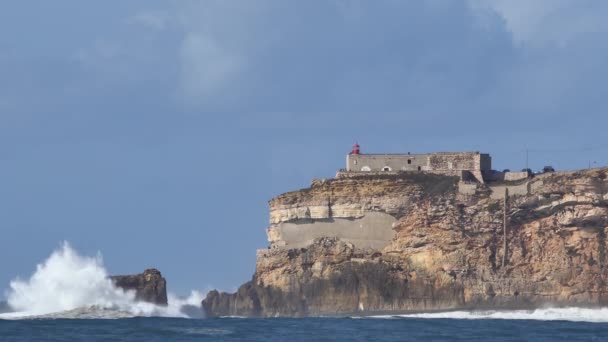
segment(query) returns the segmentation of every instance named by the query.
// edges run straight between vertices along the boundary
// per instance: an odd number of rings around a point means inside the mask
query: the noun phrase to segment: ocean
[[[169,306],[160,306],[136,301],[134,293],[116,288],[109,279],[100,255],[93,257],[81,256],[66,243],[40,264],[29,279],[16,279],[12,281],[4,303],[0,300],[0,341],[290,341],[462,341],[481,340],[504,341],[608,340],[608,308],[544,308],[531,311],[499,311],[451,312],[409,315],[337,318],[309,318],[293,319],[285,318],[251,319],[235,317],[204,319],[200,304],[204,294],[195,290],[185,297],[168,293]]]
[[[282,318],[262,319],[230,318],[200,319],[135,317],[119,319],[50,319],[0,320],[0,340],[6,341],[212,341],[399,341],[608,341],[608,323],[557,321],[497,319],[407,318],[315,318],[293,319]]]

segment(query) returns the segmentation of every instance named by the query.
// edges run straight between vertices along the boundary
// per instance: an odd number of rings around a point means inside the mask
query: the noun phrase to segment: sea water
[[[232,317],[204,319],[200,308],[202,293],[195,291],[183,299],[169,293],[169,305],[165,307],[135,301],[134,293],[117,288],[108,280],[101,256],[91,257],[80,256],[66,243],[39,266],[29,279],[12,281],[6,298],[11,312],[0,313],[0,341],[108,341],[359,341],[469,341],[474,340],[512,341],[516,340],[545,341],[608,340],[608,309],[562,308],[546,308],[529,311],[460,311],[426,314],[337,318],[310,318],[294,319],[282,318],[252,319]]]
[[[367,318],[355,319],[351,318],[259,319],[229,318],[201,319],[137,317],[114,319],[52,319],[0,320],[0,339],[4,341],[124,341],[306,341],[505,341],[608,341],[608,323],[601,323],[560,321],[494,319],[408,318],[397,318],[383,319]]]

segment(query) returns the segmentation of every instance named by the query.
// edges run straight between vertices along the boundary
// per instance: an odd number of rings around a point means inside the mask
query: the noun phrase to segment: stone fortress
[[[423,154],[361,154],[359,145],[355,144],[352,151],[347,155],[345,172],[380,172],[403,171],[421,171],[439,174],[457,176],[464,180],[477,181],[484,184],[484,179],[490,177],[491,169],[491,159],[490,155],[477,152],[447,152]]]
[[[363,249],[380,249],[389,244],[395,234],[393,227],[398,218],[392,211],[402,210],[390,203],[401,203],[407,195],[407,186],[402,189],[391,188],[391,194],[384,192],[382,201],[369,192],[354,185],[344,196],[354,196],[360,200],[359,204],[341,203],[338,193],[325,194],[324,184],[329,180],[314,180],[311,189],[282,194],[269,202],[270,210],[270,226],[266,230],[271,249],[303,248],[309,245],[316,239],[323,237],[335,237]],[[473,195],[481,189],[489,189],[493,199],[502,199],[507,189],[511,194],[524,195],[531,192],[530,172],[501,172],[492,170],[491,155],[477,152],[446,152],[422,154],[362,154],[359,145],[355,144],[346,158],[346,168],[338,171],[335,180],[342,180],[352,179],[354,183],[361,177],[378,176],[376,182],[383,182],[383,176],[405,174],[426,174],[458,177],[458,192],[464,196]],[[315,197],[315,201],[308,201],[307,197]]]
[[[546,307],[607,307],[608,301],[608,167],[557,172],[550,166],[533,175],[526,167],[523,179],[507,179],[517,173],[491,171],[489,156],[478,153],[436,153],[421,155],[362,155],[356,145],[347,159],[347,167],[331,178],[313,180],[310,186],[278,195],[269,201],[270,221],[267,231],[269,246],[257,251],[256,270],[251,280],[232,294],[211,291],[202,304],[208,316],[316,316],[320,315],[361,316],[461,310],[530,310]],[[473,175],[469,181],[459,178],[457,173]]]

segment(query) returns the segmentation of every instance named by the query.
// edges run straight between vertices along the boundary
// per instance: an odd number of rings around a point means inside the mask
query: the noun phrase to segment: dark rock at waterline
[[[161,272],[156,269],[147,269],[141,274],[112,276],[110,277],[116,286],[126,290],[134,290],[136,294],[136,299],[142,301],[148,302],[160,305],[168,305],[166,286],[166,280],[162,277]]]

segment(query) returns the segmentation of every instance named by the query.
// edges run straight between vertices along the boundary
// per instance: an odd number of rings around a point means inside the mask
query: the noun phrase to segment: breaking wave
[[[468,320],[483,319],[525,320],[559,321],[588,322],[608,322],[608,308],[589,308],[568,307],[564,308],[544,308],[532,310],[513,310],[497,311],[491,310],[469,311],[457,311],[434,313],[427,313],[387,316],[370,316],[370,318],[412,318],[435,319],[464,319]]]
[[[180,298],[170,293],[168,295],[168,306],[160,306],[150,303],[135,301],[135,291],[125,291],[113,285],[104,267],[101,255],[94,257],[81,256],[65,241],[62,246],[51,254],[47,260],[37,266],[36,270],[27,281],[16,279],[10,282],[10,289],[7,294],[7,302],[13,312],[0,314],[0,319],[33,318],[119,318],[141,316],[180,317],[201,317],[200,305],[203,295],[197,291],[193,291],[188,298]]]

